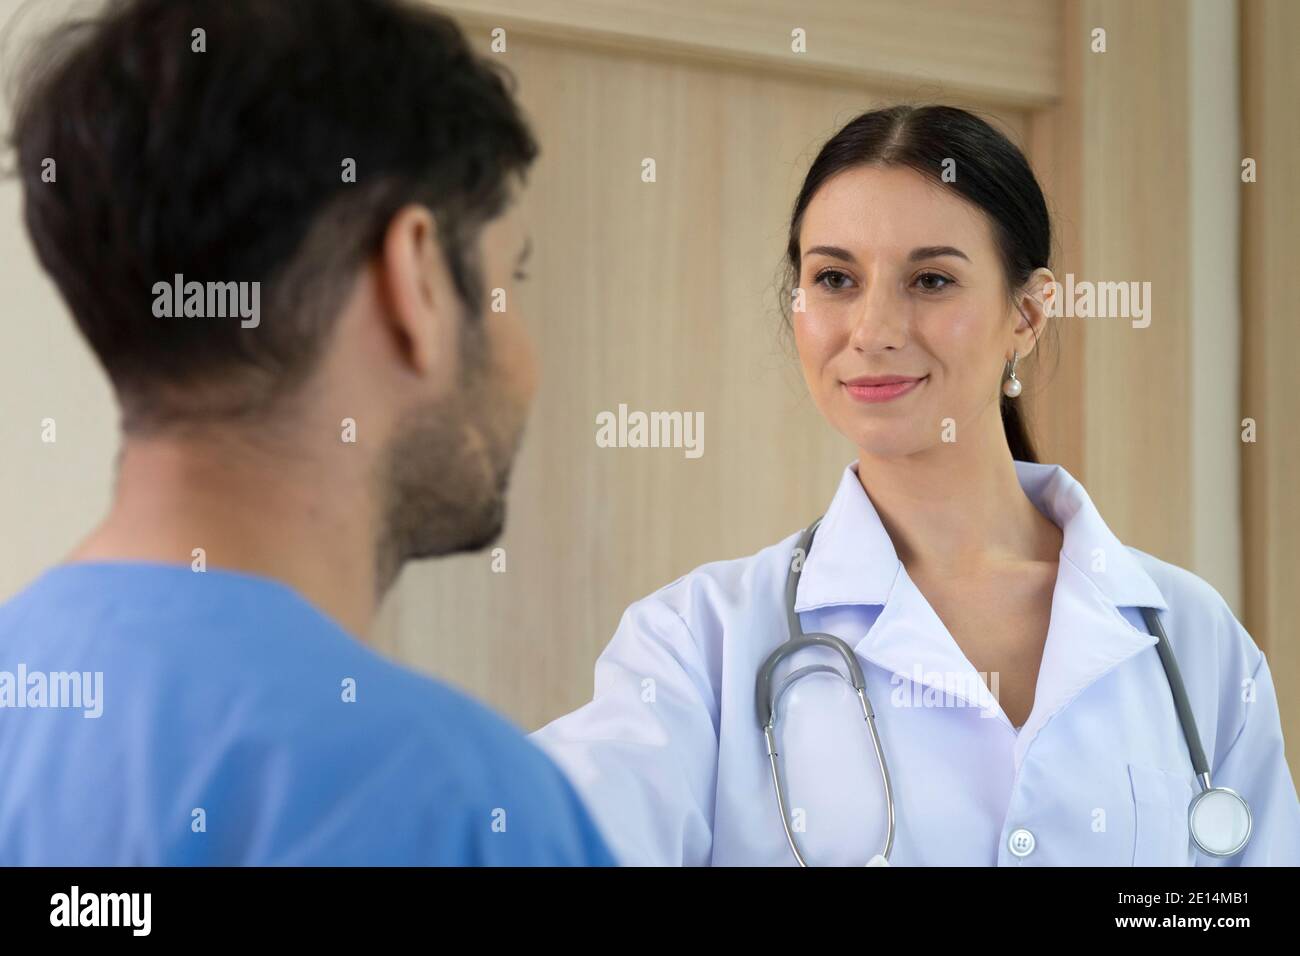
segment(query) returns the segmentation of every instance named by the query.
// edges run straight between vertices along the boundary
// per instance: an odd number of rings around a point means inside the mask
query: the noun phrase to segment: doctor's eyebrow
[[[851,263],[856,263],[856,258],[847,250],[841,247],[824,245],[819,245],[806,250],[801,254],[801,259],[811,255],[818,254],[824,255]]]
[[[928,259],[948,256],[957,257],[970,262],[969,257],[958,248],[950,246],[927,246],[913,249],[907,259],[912,262]],[[850,251],[838,246],[821,245],[810,248],[803,253],[801,258],[816,254],[820,254],[843,261],[856,264],[857,260]]]
[[[947,256],[958,257],[970,262],[969,257],[959,249],[951,246],[928,246],[914,249],[909,256],[909,261],[916,261]]]

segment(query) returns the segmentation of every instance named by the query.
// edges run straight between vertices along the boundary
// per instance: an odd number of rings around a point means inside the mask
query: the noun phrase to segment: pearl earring
[[[1014,399],[1020,395],[1022,390],[1022,383],[1016,378],[1015,369],[1018,358],[1018,352],[1013,352],[1013,357],[1010,363],[1009,377],[1004,382],[1002,386],[1003,394],[1010,398]]]

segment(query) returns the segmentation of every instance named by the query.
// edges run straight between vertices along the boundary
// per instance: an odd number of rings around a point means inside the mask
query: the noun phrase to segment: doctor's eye
[[[816,283],[831,291],[838,291],[846,287],[846,283],[851,283],[852,279],[845,273],[837,269],[827,268],[818,273],[815,278]]]
[[[929,293],[941,292],[950,287],[956,284],[954,280],[939,273],[927,271],[918,275],[914,281],[921,286],[922,291]],[[939,285],[927,284],[927,280],[936,280],[943,284]]]

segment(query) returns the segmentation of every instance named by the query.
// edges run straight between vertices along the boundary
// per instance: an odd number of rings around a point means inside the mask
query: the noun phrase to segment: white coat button
[[[1023,828],[1018,828],[1011,833],[1008,842],[1008,846],[1012,854],[1020,858],[1026,857],[1033,852],[1036,844],[1035,837],[1030,830]]]

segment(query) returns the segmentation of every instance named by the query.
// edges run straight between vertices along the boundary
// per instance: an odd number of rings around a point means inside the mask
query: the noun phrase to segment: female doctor
[[[747,865],[1184,865],[1300,863],[1300,805],[1284,755],[1277,700],[1266,659],[1215,590],[1190,572],[1121,544],[1078,482],[1060,466],[1038,463],[1017,406],[1023,364],[1047,326],[1051,227],[1041,190],[1019,149],[981,119],[959,109],[899,107],[864,113],[827,141],[812,165],[792,211],[788,247],[794,337],[807,386],[820,413],[858,449],[814,533],[798,532],[750,557],[704,565],[628,608],[595,669],[595,699],[534,735],[577,785],[618,857],[627,864]],[[1157,631],[1164,631],[1171,664],[1159,653]]]

